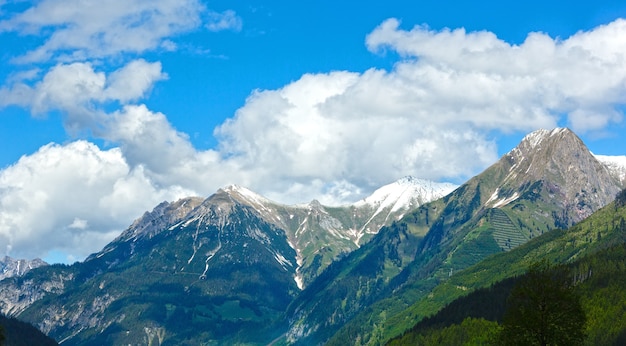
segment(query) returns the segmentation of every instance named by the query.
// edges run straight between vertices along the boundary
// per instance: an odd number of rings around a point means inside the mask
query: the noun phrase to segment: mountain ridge
[[[32,271],[23,279],[14,277],[0,282],[0,307],[5,312],[36,324],[42,330],[69,345],[89,343],[134,343],[146,338],[160,343],[168,324],[177,325],[178,331],[168,335],[169,340],[182,340],[192,335],[197,328],[205,330],[199,341],[223,340],[254,342],[274,337],[285,328],[280,326],[281,317],[288,304],[303,287],[337,257],[358,247],[350,233],[356,234],[354,224],[366,219],[372,223],[381,221],[366,214],[376,211],[368,204],[363,206],[326,207],[315,201],[303,205],[287,206],[273,202],[243,187],[227,186],[205,199],[190,196],[174,202],[163,202],[137,219],[111,243],[82,262],[69,266],[55,265],[44,271]],[[390,210],[397,202],[381,211],[388,220],[404,209]],[[148,311],[138,314],[136,301],[143,301],[151,307]],[[167,297],[184,293],[184,298],[173,299]],[[298,245],[311,252],[297,252]],[[184,326],[175,321],[189,319]],[[136,325],[147,325],[149,333]],[[126,334],[118,332],[119,328],[130,331]]]

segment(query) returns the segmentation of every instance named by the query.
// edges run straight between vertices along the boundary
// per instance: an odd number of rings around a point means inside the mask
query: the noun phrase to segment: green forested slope
[[[586,327],[588,345],[604,345],[621,344],[626,336],[626,193],[622,190],[615,202],[597,212],[586,220],[568,230],[553,231],[539,237],[509,252],[493,256],[476,265],[456,274],[435,288],[431,294],[417,302],[401,313],[389,319],[384,329],[388,336],[401,332],[412,321],[424,320],[414,327],[414,331],[405,335],[405,341],[418,339],[417,334],[424,338],[428,333],[442,334],[442,328],[457,325],[448,332],[454,331],[465,318],[483,318],[497,322],[504,312],[505,299],[518,275],[522,275],[531,263],[544,259],[554,263],[567,263],[576,291],[580,293],[583,307],[588,319]],[[431,318],[423,318],[439,311],[445,304],[451,304]],[[424,332],[434,326],[437,332]]]

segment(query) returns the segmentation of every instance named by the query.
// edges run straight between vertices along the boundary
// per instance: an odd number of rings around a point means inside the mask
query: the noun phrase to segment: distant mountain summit
[[[459,186],[449,183],[439,183],[407,176],[393,183],[384,186],[378,189],[368,197],[354,204],[356,208],[368,207],[377,210],[371,217],[372,219],[382,212],[386,212],[384,217],[387,219],[391,216],[395,216],[398,220],[408,211],[414,209],[422,204],[439,198],[448,194]],[[379,222],[375,227],[381,228]],[[374,229],[373,232],[378,232],[378,229]],[[370,227],[368,230],[373,231]]]
[[[36,268],[48,265],[46,262],[38,258],[31,260],[20,259],[18,260],[12,258],[6,255],[3,259],[0,259],[0,280],[10,277],[17,276],[22,276],[29,271]]]

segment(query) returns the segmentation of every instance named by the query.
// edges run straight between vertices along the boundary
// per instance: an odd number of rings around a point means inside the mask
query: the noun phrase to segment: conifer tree
[[[507,345],[537,345],[541,346],[550,345],[582,345],[585,339],[584,328],[586,318],[581,306],[579,298],[572,286],[566,271],[563,267],[553,267],[545,260],[531,265],[528,272],[513,289],[507,301],[508,306],[503,321],[503,327],[500,337],[500,344]]]

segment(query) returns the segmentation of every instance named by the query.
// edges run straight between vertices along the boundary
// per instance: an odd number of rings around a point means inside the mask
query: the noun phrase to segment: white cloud
[[[151,89],[155,82],[165,79],[167,76],[162,70],[161,62],[149,63],[142,59],[138,59],[130,62],[126,65],[110,74],[107,80],[107,86],[104,95],[104,99],[109,99],[116,100],[122,103],[126,103],[137,100],[144,97]]]
[[[84,230],[88,228],[88,221],[86,220],[81,219],[77,217],[75,217],[71,224],[66,227],[71,228],[82,230]]]
[[[580,32],[564,40],[553,39],[543,33],[531,33],[521,45],[512,45],[500,40],[491,32],[476,32],[468,33],[463,29],[434,31],[419,25],[408,31],[400,29],[398,20],[391,19],[384,22],[368,36],[366,41],[369,49],[376,52],[391,49],[406,57],[416,59],[403,62],[397,67],[397,73],[416,83],[414,88],[422,91],[421,98],[442,105],[444,119],[455,117],[467,121],[480,128],[508,130],[529,129],[553,125],[565,113],[568,124],[576,131],[581,132],[600,130],[609,124],[622,121],[622,114],[615,110],[626,101],[626,58],[626,20],[621,19],[587,32]]]
[[[22,34],[39,35],[46,37],[45,42],[39,47],[18,60],[25,62],[41,62],[52,59],[59,59],[63,61],[83,61],[87,59],[107,57],[123,53],[140,53],[158,48],[162,45],[173,47],[167,38],[201,27],[201,15],[206,9],[198,0],[109,0],[105,1],[93,0],[71,0],[65,1],[43,0],[21,13],[7,20],[0,22],[0,31],[15,31]]]
[[[108,102],[118,102],[124,104],[144,97],[156,82],[167,78],[166,74],[162,72],[160,62],[149,63],[142,59],[136,59],[107,76],[105,72],[94,70],[92,64],[79,62],[68,64],[60,64],[55,66],[44,76],[42,80],[31,85],[25,80],[14,80],[12,85],[0,89],[0,107],[13,104],[30,108],[34,114],[44,114],[52,110],[61,110],[65,115],[65,127],[72,132],[88,129],[97,132],[104,121],[104,115],[99,106]]]
[[[207,29],[210,31],[216,32],[226,30],[231,30],[236,32],[241,31],[243,24],[242,18],[238,16],[235,12],[231,10],[227,10],[222,13],[211,11],[207,14],[209,19],[206,25]]]
[[[93,144],[83,141],[78,141],[63,145],[50,144],[41,148],[34,154],[22,157],[17,163],[0,172],[0,236],[12,249],[12,254],[28,258],[43,256],[53,248],[80,258],[102,247],[128,225],[128,222],[163,200],[171,200],[193,193],[176,186],[155,188],[141,170],[129,167],[119,149],[101,150]]]
[[[185,134],[179,132],[174,129],[163,114],[150,112],[144,105],[138,106],[126,106],[121,110],[112,114],[103,131],[103,137],[115,143],[119,143],[127,158],[132,165],[143,165],[155,172],[159,173],[168,171],[181,162],[195,155],[195,151]]]
[[[317,179],[328,183],[345,181],[367,191],[405,175],[415,175],[425,178],[436,179],[469,175],[495,160],[496,146],[464,123],[438,123],[426,109],[422,110],[414,105],[409,85],[401,85],[397,75],[371,69],[362,75],[352,73],[338,72],[327,74],[308,75],[279,90],[254,93],[234,117],[217,129],[216,133],[221,140],[222,150],[232,155],[232,159],[245,163],[245,167],[262,167],[270,172],[261,186],[271,185],[272,176],[303,184],[309,184]]]
[[[420,25],[408,31],[400,29],[398,20],[391,19],[384,22],[367,37],[368,48],[373,51],[394,50],[404,57],[391,71],[372,69],[362,73],[337,72],[308,75],[279,89],[254,92],[235,116],[216,129],[216,135],[220,140],[220,151],[247,171],[255,172],[251,188],[264,189],[277,198],[293,200],[295,196],[324,196],[328,201],[349,200],[352,195],[341,194],[333,186],[344,184],[366,192],[377,186],[407,174],[433,179],[463,178],[479,172],[496,159],[497,149],[489,134],[533,131],[538,128],[549,128],[565,123],[579,133],[601,131],[623,119],[620,107],[626,102],[626,21],[621,19],[588,32],[580,32],[567,39],[554,39],[542,33],[531,33],[521,45],[512,45],[499,39],[491,32],[467,32],[463,29],[434,31]]]

